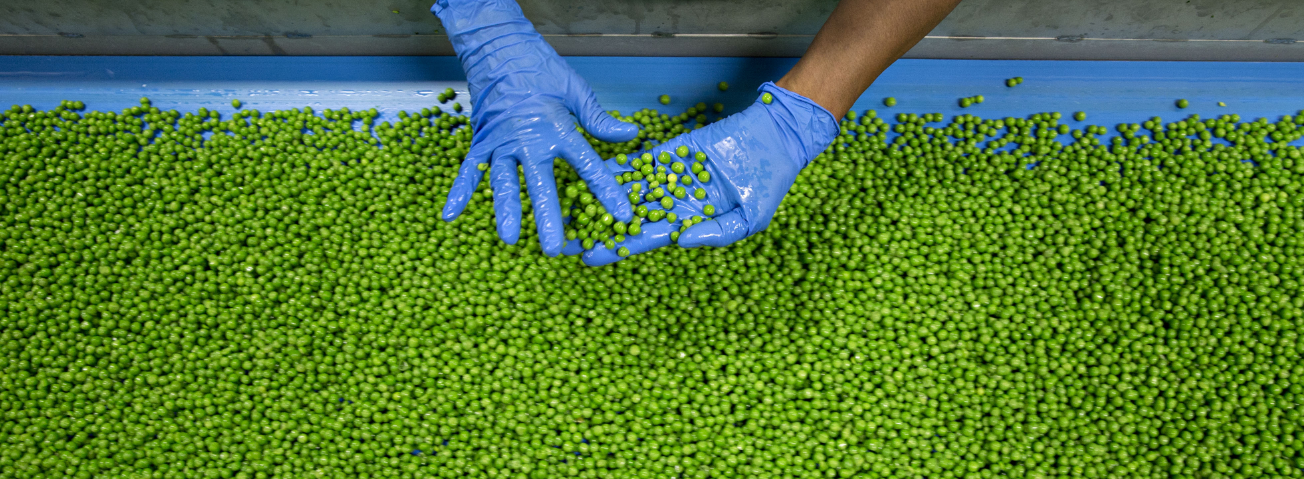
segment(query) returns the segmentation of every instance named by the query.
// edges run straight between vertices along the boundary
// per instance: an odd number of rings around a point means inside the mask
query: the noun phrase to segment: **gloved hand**
[[[840,131],[837,121],[829,111],[805,97],[767,82],[760,87],[761,97],[747,109],[710,125],[672,139],[649,151],[658,164],[667,168],[667,176],[678,168],[673,163],[681,163],[690,175],[689,184],[682,184],[685,198],[674,198],[673,188],[660,187],[673,204],[668,213],[674,213],[674,222],[656,221],[641,224],[642,233],[629,236],[613,250],[599,244],[583,253],[583,261],[592,267],[621,260],[621,253],[638,254],[671,244],[676,236],[680,247],[725,246],[765,229],[800,171],[829,145]],[[632,160],[622,165],[615,160],[608,160],[608,167],[618,174],[633,171]],[[639,208],[662,209],[661,203],[643,197]],[[706,154],[701,166],[707,177],[699,175],[694,165],[698,152]],[[679,233],[684,224],[695,216],[702,217],[702,221]],[[648,192],[646,180],[640,182],[640,196]],[[704,189],[704,199],[693,196],[698,188]],[[637,153],[630,158],[647,157]],[[712,212],[719,215],[707,220]]]
[[[553,171],[553,158],[561,157],[575,169],[607,211],[620,220],[632,219],[627,197],[601,159],[576,127],[572,113],[592,136],[608,142],[626,142],[638,136],[638,126],[616,120],[600,108],[591,89],[542,38],[512,0],[439,0],[430,10],[442,21],[467,75],[472,103],[473,142],[451,189],[442,216],[450,222],[462,212],[483,177],[482,165],[488,163],[499,236],[510,245],[519,240],[521,220],[517,163],[522,166],[543,251],[552,257],[561,252],[564,243],[562,219]]]

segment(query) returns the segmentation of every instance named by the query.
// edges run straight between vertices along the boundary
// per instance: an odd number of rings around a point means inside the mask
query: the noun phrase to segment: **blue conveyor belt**
[[[1130,62],[1062,61],[899,60],[857,101],[856,110],[875,109],[881,114],[914,113],[973,114],[990,118],[1059,110],[1072,127],[1142,121],[1155,115],[1171,121],[1194,113],[1206,117],[1236,113],[1246,120],[1292,114],[1304,107],[1304,63]],[[450,57],[132,57],[0,56],[0,109],[11,104],[30,104],[40,109],[53,108],[62,99],[83,100],[89,110],[118,110],[135,105],[145,95],[159,108],[192,111],[201,107],[231,113],[231,99],[240,99],[246,109],[270,110],[311,106],[315,108],[378,108],[383,120],[395,118],[399,110],[416,110],[437,104],[436,96],[448,86],[460,91],[458,100],[467,106],[466,85],[457,59]],[[624,111],[653,107],[676,113],[698,102],[726,104],[726,112],[737,111],[753,100],[755,88],[762,82],[780,77],[796,59],[750,58],[572,57],[567,61],[589,81],[605,108]],[[982,94],[986,102],[961,110],[958,98]],[[1004,87],[1004,79],[1020,75],[1026,82],[1013,88]],[[1068,116],[1079,109],[1088,113],[1087,122],[1075,122]],[[663,93],[672,95],[672,104],[663,108],[655,99]],[[880,101],[890,95],[899,101],[895,108],[884,108]],[[1177,99],[1186,98],[1192,105],[1183,111],[1174,106]],[[722,94],[716,86],[722,79],[732,86]]]

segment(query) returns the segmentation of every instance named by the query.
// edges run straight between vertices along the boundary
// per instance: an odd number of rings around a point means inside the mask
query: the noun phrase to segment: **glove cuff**
[[[501,39],[518,35],[524,35],[541,38],[531,23],[524,15],[518,4],[511,0],[438,0],[431,8],[431,12],[438,17],[443,25],[456,52],[465,65],[466,57],[474,52],[478,52],[486,48],[495,49],[488,44]]]
[[[804,168],[836,138],[840,130],[836,118],[826,109],[808,98],[780,87],[771,82],[766,82],[757,89],[763,95],[768,92],[774,98],[768,106],[758,97],[757,104],[762,106],[774,121],[788,149],[789,156],[800,168]]]

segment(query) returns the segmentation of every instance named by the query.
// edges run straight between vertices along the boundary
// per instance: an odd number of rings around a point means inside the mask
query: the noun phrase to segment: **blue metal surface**
[[[1037,112],[1060,111],[1074,128],[1084,124],[1111,125],[1121,122],[1140,122],[1155,115],[1171,121],[1194,113],[1205,117],[1236,113],[1246,120],[1292,114],[1304,106],[1304,63],[901,60],[888,69],[858,101],[855,110],[876,109],[884,118],[896,113],[974,114],[985,117],[1024,116]],[[461,92],[457,101],[466,102],[465,79],[454,57],[82,57],[0,56],[0,106],[26,103],[45,110],[65,99],[85,101],[89,110],[118,110],[138,104],[139,97],[148,96],[159,108],[189,111],[204,107],[230,113],[232,99],[240,99],[246,108],[269,110],[310,106],[320,111],[325,108],[377,108],[385,119],[393,119],[400,109],[415,110],[437,104],[436,95],[449,86]],[[726,113],[739,110],[752,101],[758,84],[778,78],[794,64],[796,59],[732,58],[571,57],[567,60],[591,85],[605,108],[626,111],[648,107],[676,113],[698,102],[726,104]],[[956,102],[960,97],[984,94],[986,102],[963,110]],[[1022,75],[1026,83],[1012,88],[1004,87],[1004,79]],[[1087,122],[1075,122],[1068,116],[1079,109],[1088,113]],[[882,107],[882,98],[892,96],[899,101],[895,108]],[[657,97],[664,93],[673,97],[670,106],[657,104]],[[1189,99],[1191,106],[1183,111],[1174,105],[1177,98]],[[732,87],[721,93],[715,85],[723,79]]]

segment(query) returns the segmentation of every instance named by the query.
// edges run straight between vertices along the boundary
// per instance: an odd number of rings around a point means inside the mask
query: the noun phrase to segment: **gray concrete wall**
[[[452,53],[436,18],[429,14],[430,1],[384,0],[375,2],[336,0],[114,0],[7,0],[0,4],[0,54],[327,55],[435,55]],[[1304,61],[1304,0],[1153,0],[1144,2],[1113,0],[966,0],[906,57],[920,58],[1224,60]],[[648,55],[799,56],[837,1],[833,0],[751,1],[728,0],[520,0],[527,15],[562,54],[573,55]]]

